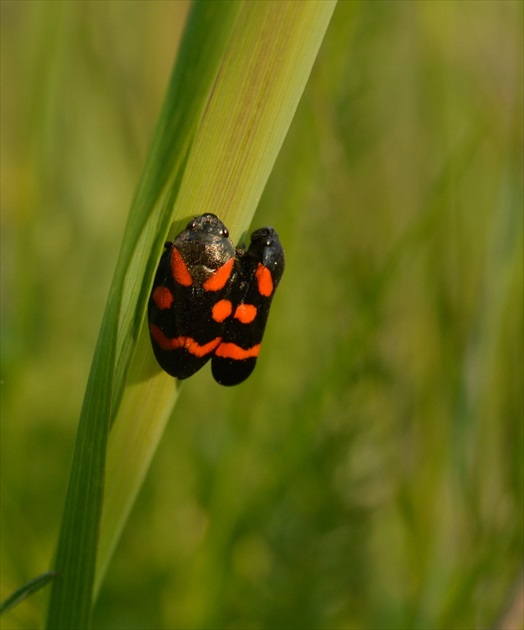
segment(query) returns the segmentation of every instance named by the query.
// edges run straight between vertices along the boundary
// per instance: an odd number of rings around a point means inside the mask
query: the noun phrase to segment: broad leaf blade
[[[189,153],[187,165],[173,212],[176,217],[212,212],[224,219],[235,241],[247,229],[294,114],[335,6],[335,2],[282,2],[238,3],[242,8],[222,59],[206,108]],[[148,332],[143,328],[131,370],[136,376],[125,392],[112,429],[108,447],[106,501],[103,517],[97,576],[97,590],[156,447],[176,399],[175,381],[159,369],[151,351]],[[165,232],[160,231],[159,245],[163,244]],[[155,265],[145,286],[149,289]],[[167,224],[172,218],[166,205]],[[141,281],[138,277],[129,283]]]
[[[236,3],[205,3],[195,3],[190,17],[178,60],[140,184],[133,202],[95,354],[82,410],[58,547],[54,564],[60,576],[53,585],[47,623],[47,627],[53,630],[89,627],[103,492],[107,440],[112,417],[117,408],[136,343],[139,319],[137,312],[142,283],[156,241],[160,240],[159,234],[166,233],[171,214],[166,211],[176,194],[187,152],[213,82],[218,63],[239,9]],[[196,33],[205,31],[208,35],[205,45],[196,51],[192,39]]]

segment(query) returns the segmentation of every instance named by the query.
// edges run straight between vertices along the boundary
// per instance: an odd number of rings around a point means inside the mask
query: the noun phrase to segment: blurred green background
[[[523,541],[523,4],[519,2],[376,2],[340,2],[252,226],[274,225],[286,247],[287,269],[274,303],[258,368],[247,383],[231,390],[215,384],[207,367],[184,384],[179,401],[108,573],[95,613],[96,629],[186,628],[469,629],[493,626],[510,605],[522,567]],[[2,476],[1,557],[2,597],[49,567],[58,533],[80,406],[126,216],[161,103],[188,8],[187,2],[13,2],[1,1],[2,328]],[[38,627],[46,594],[38,594],[4,617],[2,629]]]

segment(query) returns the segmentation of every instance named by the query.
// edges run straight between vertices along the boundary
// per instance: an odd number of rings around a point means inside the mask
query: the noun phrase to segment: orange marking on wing
[[[261,346],[258,344],[248,349],[244,349],[233,343],[221,343],[214,354],[218,357],[239,360],[258,357],[259,351]]]
[[[266,267],[263,264],[259,263],[256,272],[256,277],[258,286],[258,290],[261,295],[269,298],[272,294],[274,289],[273,286],[273,282],[270,270]]]
[[[169,309],[173,302],[174,298],[172,293],[168,288],[163,286],[158,286],[154,291],[152,296],[153,300],[158,308],[162,310]]]
[[[219,323],[223,322],[227,318],[231,315],[232,311],[232,303],[228,300],[224,299],[219,301],[213,306],[212,311],[212,316],[213,320]]]
[[[183,286],[191,286],[193,283],[193,279],[178,249],[173,248],[172,252],[171,261],[171,268],[172,274],[174,278],[177,283]]]
[[[189,337],[180,337],[177,339],[182,340],[182,346],[188,350],[192,354],[198,357],[202,357],[210,353],[216,349],[219,345],[221,341],[221,337],[218,337],[211,341],[203,345],[198,344],[195,340]]]
[[[225,285],[229,279],[234,262],[234,258],[231,258],[229,261],[217,269],[203,284],[203,288],[208,291],[217,291],[222,289]]]
[[[256,317],[257,313],[257,309],[254,305],[250,304],[240,304],[235,311],[234,318],[244,324],[248,324],[252,322]]]
[[[185,336],[181,336],[173,338],[169,338],[164,334],[160,328],[153,324],[151,324],[150,329],[151,334],[156,343],[165,351],[176,350],[180,348],[184,348],[190,353],[197,357],[201,358],[215,350],[221,341],[221,337],[218,337],[207,343],[202,345],[198,344],[193,338]]]

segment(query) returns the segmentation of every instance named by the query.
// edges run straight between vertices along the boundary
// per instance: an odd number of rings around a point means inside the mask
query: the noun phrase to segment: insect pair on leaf
[[[189,378],[211,358],[212,375],[221,385],[235,385],[244,381],[255,368],[273,296],[283,274],[285,263],[284,252],[278,236],[274,229],[269,227],[260,228],[252,233],[249,248],[236,249],[224,224],[212,213],[196,216],[172,242],[166,243],[156,274],[148,306],[149,329],[153,348],[157,361],[167,373],[179,379]]]

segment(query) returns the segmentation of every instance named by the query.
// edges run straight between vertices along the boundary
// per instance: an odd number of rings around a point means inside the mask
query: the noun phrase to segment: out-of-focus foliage
[[[106,580],[94,617],[98,628],[478,628],[492,625],[510,597],[523,551],[523,256],[522,3],[460,2],[340,2],[304,96],[252,226],[274,225],[286,246],[287,270],[275,300],[258,368],[246,384],[230,390],[217,386],[206,369],[187,382]],[[48,568],[56,541],[80,404],[126,214],[163,95],[188,5],[179,2],[25,3],[3,1],[1,7],[2,309],[2,597]],[[4,628],[32,628],[39,622],[41,593],[6,614]]]

